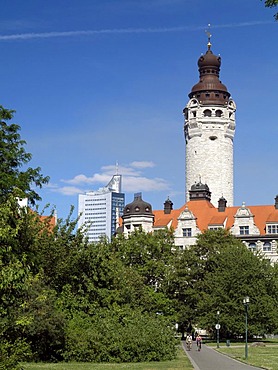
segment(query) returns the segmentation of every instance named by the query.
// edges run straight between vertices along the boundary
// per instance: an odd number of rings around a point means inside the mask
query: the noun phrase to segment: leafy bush
[[[175,358],[176,354],[176,344],[172,328],[168,324],[165,318],[161,315],[154,315],[143,313],[139,310],[121,309],[114,308],[109,310],[101,309],[92,317],[79,314],[75,315],[68,325],[66,336],[66,350],[64,354],[65,360],[100,362],[131,362],[152,361],[169,360]]]
[[[9,370],[20,369],[19,362],[29,360],[30,358],[31,353],[29,345],[24,341],[22,340],[17,340],[13,343],[9,342],[8,340],[2,339],[0,341],[0,369],[3,370]]]

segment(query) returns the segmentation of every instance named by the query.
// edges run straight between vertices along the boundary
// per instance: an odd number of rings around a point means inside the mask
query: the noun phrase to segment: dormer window
[[[239,229],[240,235],[249,235],[249,226],[239,226]]]
[[[139,212],[140,210],[141,209],[137,206],[135,209],[136,212]]]
[[[218,225],[220,226],[208,226],[208,230],[217,231],[215,230],[223,229],[223,225]]]
[[[183,233],[183,237],[191,237],[192,235],[192,229],[190,228],[184,228],[182,229]]]
[[[278,234],[278,224],[268,224],[267,227],[267,233],[270,234]]]

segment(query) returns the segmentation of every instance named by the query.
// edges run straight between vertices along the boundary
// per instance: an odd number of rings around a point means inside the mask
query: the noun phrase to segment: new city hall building
[[[219,79],[221,60],[220,56],[214,55],[211,49],[211,44],[209,39],[207,52],[198,59],[199,75],[199,82],[193,86],[189,94],[189,100],[183,111],[184,115],[184,131],[186,147],[185,163],[186,167],[186,203],[178,209],[173,209],[173,204],[170,199],[166,199],[163,210],[153,210],[151,205],[143,200],[140,193],[135,194],[133,202],[126,205],[123,211],[121,229],[126,236],[140,226],[147,232],[165,228],[173,228],[176,246],[183,249],[188,247],[196,242],[196,236],[206,230],[214,230],[220,228],[229,229],[231,233],[243,241],[247,248],[253,251],[260,251],[273,263],[278,261],[277,247],[278,237],[278,195],[274,200],[273,205],[249,206],[243,203],[240,207],[233,205],[233,142],[236,124],[235,117],[236,106],[227,88]]]

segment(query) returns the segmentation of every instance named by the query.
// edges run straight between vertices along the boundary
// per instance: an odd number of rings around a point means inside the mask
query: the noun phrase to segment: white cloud
[[[152,179],[144,177],[135,177],[129,176],[131,177],[124,177],[123,180],[123,191],[125,192],[129,192],[150,191],[163,191],[168,190],[171,188],[170,187],[166,180],[159,178],[154,178]]]
[[[155,164],[153,162],[149,161],[134,161],[130,164],[132,167],[139,168],[151,168],[155,167]]]
[[[123,178],[123,191],[126,192],[151,191],[163,191],[167,190],[170,191],[170,184],[165,180],[161,178],[148,178],[141,172],[146,168],[152,168],[156,165],[151,161],[135,161],[129,164],[131,165],[121,166],[109,165],[101,167],[101,173],[96,173],[91,176],[87,176],[83,174],[76,175],[74,178],[60,180],[64,183],[69,184],[69,186],[59,186],[56,184],[49,184],[48,187],[51,191],[66,195],[71,195],[83,193],[91,190],[95,190],[108,184],[114,174],[117,173],[121,174]]]
[[[110,175],[106,173],[100,174],[97,173],[90,177],[89,177],[83,174],[78,175],[76,176],[72,179],[67,179],[69,180],[62,179],[61,181],[65,183],[76,185],[90,185],[98,183],[103,183],[103,184],[107,182],[111,179],[111,176]]]
[[[71,186],[62,186],[62,187],[57,184],[52,183],[48,183],[45,187],[46,188],[52,192],[59,193],[65,195],[74,195],[82,193],[83,191],[82,189],[77,187]]]
[[[112,176],[116,173],[118,173],[124,176],[139,176],[140,174],[140,172],[132,167],[131,165],[117,165],[119,166],[111,165],[106,165],[108,166],[103,166],[101,169],[102,171],[111,176]]]

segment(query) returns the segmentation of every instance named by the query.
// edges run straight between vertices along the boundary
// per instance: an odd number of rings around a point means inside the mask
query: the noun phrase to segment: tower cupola
[[[190,201],[197,200],[206,200],[210,201],[211,199],[211,193],[207,184],[202,184],[200,180],[199,182],[191,186],[191,190],[189,190],[189,193]]]
[[[127,235],[141,227],[145,232],[151,232],[152,230],[154,219],[154,215],[152,212],[152,207],[150,203],[146,202],[142,199],[142,194],[137,192],[134,196],[134,200],[130,203],[125,206],[122,217],[123,223],[123,234]]]
[[[190,99],[195,98],[203,105],[209,105],[211,104],[218,105],[228,104],[230,96],[226,86],[219,80],[220,69],[221,63],[221,57],[214,55],[211,49],[210,37],[209,35],[208,49],[205,55],[201,55],[198,60],[199,74],[199,82],[192,87],[191,91],[188,95]]]
[[[123,218],[127,216],[134,215],[152,215],[153,217],[152,211],[152,207],[150,203],[145,202],[142,198],[142,194],[140,193],[136,193],[134,196],[134,200],[133,202],[128,204],[124,207],[123,214]]]

